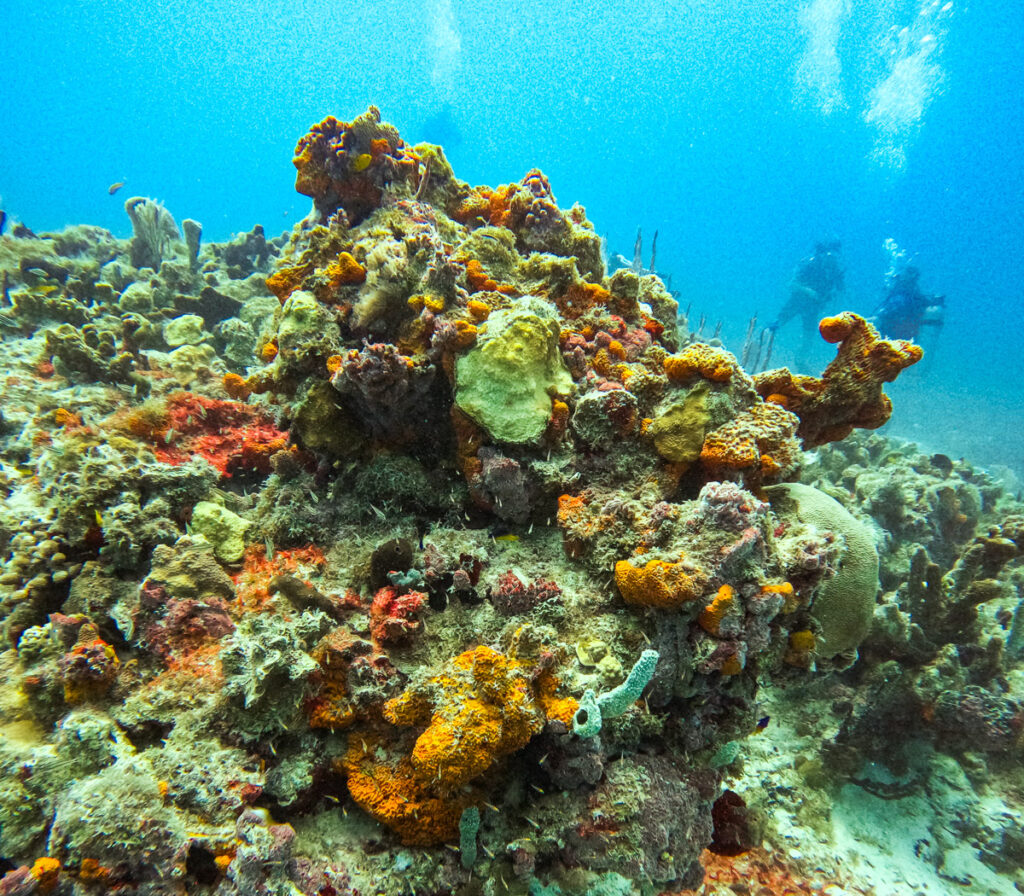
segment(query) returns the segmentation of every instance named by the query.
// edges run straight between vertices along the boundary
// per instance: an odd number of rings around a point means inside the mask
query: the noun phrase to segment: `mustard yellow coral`
[[[735,357],[731,353],[704,343],[696,343],[687,347],[682,353],[665,358],[663,364],[665,372],[670,380],[677,383],[684,382],[699,376],[714,382],[725,382],[731,379],[738,367]]]
[[[384,718],[396,725],[422,725],[429,714],[426,730],[418,737],[411,757],[412,767],[419,780],[432,783],[442,792],[454,792],[489,768],[501,757],[521,749],[544,727],[545,714],[534,693],[528,670],[521,664],[486,646],[481,646],[462,654],[453,661],[450,672],[433,677],[424,689],[412,689],[384,705]]]
[[[702,570],[683,562],[669,562],[658,560],[650,560],[642,567],[636,567],[629,559],[617,562],[615,569],[616,584],[624,600],[632,605],[662,609],[676,609],[700,597],[707,580]]]
[[[794,471],[800,460],[800,447],[794,435],[800,420],[780,405],[761,402],[707,435],[702,447],[700,457],[701,463],[712,476],[724,478],[735,472],[744,473],[748,484],[776,481]]]
[[[343,251],[338,255],[337,259],[328,265],[326,272],[331,288],[335,290],[344,285],[364,283],[366,276],[366,269],[348,252]]]
[[[461,793],[456,795],[440,794],[431,790],[419,777],[410,758],[405,755],[396,755],[388,751],[389,744],[378,736],[367,733],[351,735],[346,754],[339,764],[346,777],[348,790],[354,801],[378,821],[395,831],[404,844],[420,846],[436,845],[455,838],[461,813],[472,801],[471,795]]]
[[[722,621],[732,608],[735,602],[735,592],[731,586],[724,584],[719,589],[711,603],[707,605],[698,617],[698,624],[711,635],[718,635]]]
[[[797,434],[809,448],[845,438],[855,428],[875,429],[885,423],[891,415],[891,402],[882,390],[884,383],[893,381],[901,371],[919,361],[924,354],[920,347],[908,341],[882,339],[875,328],[863,318],[849,311],[822,320],[819,328],[824,341],[839,345],[836,358],[828,365],[821,378],[791,373],[786,367],[756,374],[754,381],[759,394],[793,411],[801,420]]]
[[[783,659],[786,664],[799,668],[810,668],[817,645],[817,640],[813,632],[809,630],[798,630],[790,633],[788,647]]]
[[[309,267],[304,265],[289,267],[282,267],[267,278],[266,285],[269,291],[283,304],[294,291],[298,289],[309,272]]]
[[[350,794],[357,803],[380,822],[393,829],[407,845],[432,845],[454,838],[462,810],[481,798],[471,790],[473,783],[501,758],[523,748],[544,726],[546,719],[557,719],[569,725],[579,705],[575,699],[558,696],[559,680],[548,667],[539,672],[484,645],[458,655],[443,672],[387,702],[382,717],[400,729],[390,736],[378,729],[351,730],[347,755],[337,764],[346,776]],[[425,729],[417,735],[410,729]]]

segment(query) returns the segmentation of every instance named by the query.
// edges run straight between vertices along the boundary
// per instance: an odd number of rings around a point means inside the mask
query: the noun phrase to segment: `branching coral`
[[[876,429],[887,421],[892,413],[891,402],[882,390],[883,384],[894,380],[901,371],[919,361],[923,355],[921,347],[903,340],[884,340],[870,323],[856,314],[845,312],[839,315],[822,320],[819,329],[826,342],[839,343],[838,355],[828,366],[821,378],[793,374],[786,368],[767,371],[755,376],[755,386],[762,397],[795,413],[801,419],[797,434],[809,448],[845,438],[855,428]]]

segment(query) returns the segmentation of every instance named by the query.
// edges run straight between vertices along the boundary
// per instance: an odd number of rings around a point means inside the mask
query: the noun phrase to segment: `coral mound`
[[[652,894],[700,885],[703,850],[745,851],[773,816],[743,802],[753,790],[774,801],[812,789],[741,781],[767,718],[760,705],[772,681],[811,689],[816,667],[860,660],[865,674],[827,679],[825,701],[844,717],[830,733],[834,775],[883,750],[897,708],[911,706],[919,735],[995,756],[1019,749],[1019,712],[1010,660],[1024,652],[1024,610],[1012,630],[1010,567],[1021,559],[1019,519],[995,519],[996,495],[955,463],[899,462],[853,443],[848,458],[802,451],[888,418],[882,386],[921,356],[915,345],[880,340],[865,321],[846,313],[821,324],[839,353],[820,380],[775,370],[752,378],[717,340],[699,341],[659,276],[634,269],[607,270],[599,236],[580,205],[562,209],[540,170],[494,188],[459,181],[440,146],[406,144],[375,107],[348,122],[328,117],[297,142],[296,189],[314,201],[308,216],[278,238],[256,228],[225,243],[201,243],[202,228],[139,196],[129,202],[133,236],[123,240],[96,228],[0,236],[0,270],[11,305],[0,316],[8,374],[0,379],[0,819],[1,893],[241,894],[582,893]],[[821,738],[798,758],[824,778]],[[759,881],[786,881],[785,869],[769,868]],[[828,710],[803,707],[808,726]],[[913,534],[915,552],[894,548]]]

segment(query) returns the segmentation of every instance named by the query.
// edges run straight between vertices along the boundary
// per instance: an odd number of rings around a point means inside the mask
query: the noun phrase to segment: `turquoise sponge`
[[[574,720],[574,732],[581,737],[593,737],[599,733],[604,718],[614,718],[624,713],[639,697],[653,676],[659,656],[658,651],[648,649],[643,652],[624,682],[610,691],[597,695],[591,689],[586,691],[580,701]]]
[[[460,836],[460,850],[462,867],[467,870],[471,869],[476,862],[477,856],[477,835],[480,825],[480,813],[478,807],[470,806],[463,811],[459,822]]]

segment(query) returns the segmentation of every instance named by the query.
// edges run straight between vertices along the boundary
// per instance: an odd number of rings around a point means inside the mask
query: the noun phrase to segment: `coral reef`
[[[915,345],[884,340],[852,313],[822,321],[822,334],[839,352],[820,379],[773,370],[751,377],[719,342],[697,340],[659,277],[623,269],[607,276],[599,239],[581,206],[561,209],[540,170],[494,189],[460,182],[439,146],[408,146],[374,107],[348,123],[328,117],[297,142],[296,190],[314,200],[311,213],[280,238],[255,228],[218,244],[150,199],[129,199],[130,239],[93,228],[0,237],[0,268],[12,301],[0,333],[7,359],[0,423],[0,893],[247,894],[549,893],[648,896],[739,879],[806,892],[818,875],[754,846],[785,844],[784,812],[804,812],[805,829],[820,834],[852,788],[898,794],[929,774],[960,794],[946,759],[1009,781],[1022,748],[1021,508],[981,472],[854,429],[879,427],[892,411],[881,387],[921,356]],[[968,829],[989,867],[1014,868],[1012,789],[1004,786],[1005,818],[972,804]],[[896,732],[929,749],[927,764],[893,749]],[[839,882],[842,871],[812,843],[807,852]],[[952,870],[953,847],[933,847]]]

